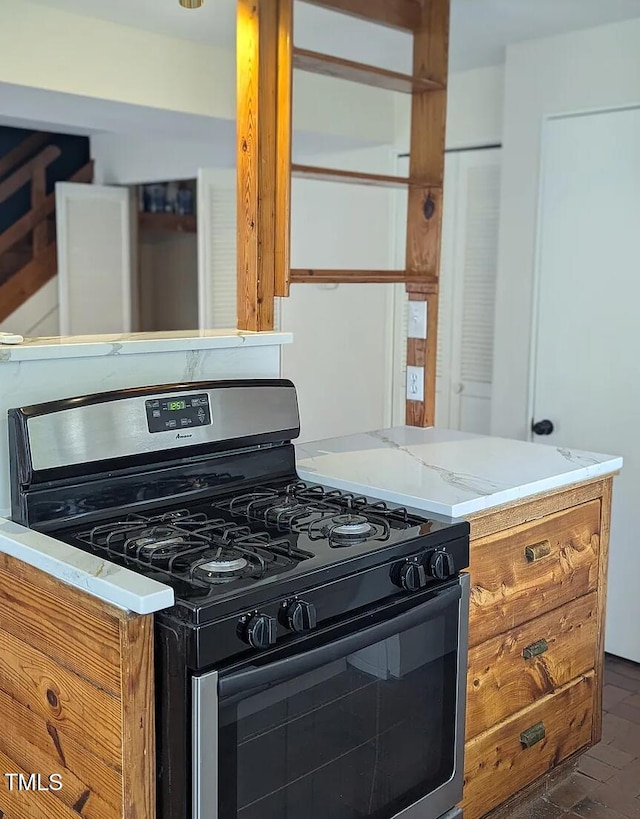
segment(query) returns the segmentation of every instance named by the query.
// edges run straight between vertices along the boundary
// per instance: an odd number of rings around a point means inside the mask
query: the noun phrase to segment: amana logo
[[[177,433],[176,438],[177,439],[188,439],[193,437],[193,435],[191,434],[185,434]]]

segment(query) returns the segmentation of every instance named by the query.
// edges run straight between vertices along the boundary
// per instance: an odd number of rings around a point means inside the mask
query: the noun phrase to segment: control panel
[[[183,431],[203,426],[210,425],[212,421],[209,397],[206,393],[192,395],[173,396],[157,399],[150,399],[145,401],[148,430],[152,433],[171,431]]]

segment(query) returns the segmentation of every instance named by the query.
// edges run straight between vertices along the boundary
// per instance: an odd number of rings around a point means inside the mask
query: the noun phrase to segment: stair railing
[[[0,177],[4,176],[19,163],[23,163],[0,183],[0,205],[27,184],[31,184],[31,209],[0,234],[0,257],[32,232],[32,258],[28,263],[0,285],[0,321],[1,323],[57,273],[56,240],[50,242],[47,220],[55,211],[55,192],[46,195],[46,168],[60,156],[61,152],[57,146],[46,146],[26,162],[24,160],[43,145],[51,136],[47,134],[35,134],[28,137],[0,161]],[[93,162],[90,162],[66,181],[84,183],[90,183],[93,179]]]

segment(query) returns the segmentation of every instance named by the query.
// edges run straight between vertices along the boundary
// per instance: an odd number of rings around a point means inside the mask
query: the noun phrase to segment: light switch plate
[[[427,339],[427,301],[414,301],[410,300],[408,303],[408,338],[414,338]]]
[[[424,367],[407,366],[406,383],[406,396],[408,400],[424,402]]]

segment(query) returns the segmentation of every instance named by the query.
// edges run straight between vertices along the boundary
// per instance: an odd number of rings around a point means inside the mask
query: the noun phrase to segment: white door
[[[448,153],[445,159],[443,227],[440,284],[436,384],[436,426],[483,434],[489,434],[493,351],[495,291],[500,194],[501,149],[480,149]],[[404,416],[406,340],[406,295],[403,287],[398,289],[399,310],[397,316],[401,340],[397,345],[395,396],[395,424]],[[406,207],[399,212],[398,237],[404,237]],[[399,263],[404,264],[404,238],[399,243]],[[408,162],[398,170],[400,174],[408,172]]]
[[[198,176],[198,304],[200,329],[232,329],[237,327],[236,220],[236,176],[234,171],[211,169],[199,169]]]
[[[550,420],[554,426],[553,434],[534,439],[558,447],[577,448],[624,456],[625,462],[621,476],[614,483],[606,636],[606,651],[640,663],[640,596],[638,589],[640,558],[637,536],[640,520],[637,497],[640,484],[640,463],[638,350],[640,277],[640,109],[550,119],[545,125],[539,225],[536,338],[532,385],[532,416],[535,421]]]
[[[76,335],[131,332],[132,323],[131,244],[129,190],[125,188],[73,183],[56,183],[56,206],[60,334]]]

